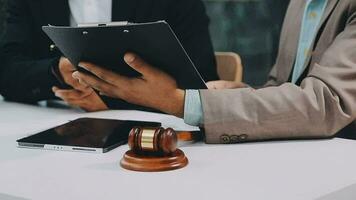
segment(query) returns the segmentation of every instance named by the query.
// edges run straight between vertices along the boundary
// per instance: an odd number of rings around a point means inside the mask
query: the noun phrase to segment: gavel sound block
[[[147,172],[152,172],[173,170],[185,167],[188,163],[188,160],[183,152],[179,149],[177,149],[177,135],[175,131],[170,128],[166,129],[160,128],[142,128],[136,127],[131,130],[129,136],[128,143],[130,150],[126,152],[122,159],[120,163],[122,167],[129,170]]]

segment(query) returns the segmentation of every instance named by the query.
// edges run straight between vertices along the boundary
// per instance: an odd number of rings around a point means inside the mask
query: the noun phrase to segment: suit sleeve
[[[170,9],[168,9],[174,11],[170,13],[169,22],[170,24],[174,24],[174,30],[188,54],[191,58],[200,73],[205,81],[218,80],[215,57],[209,32],[209,19],[206,13],[205,6],[201,0],[173,0]]]
[[[273,86],[277,86],[278,85],[277,76],[277,70],[276,65],[274,65],[271,70],[268,76],[268,80],[264,86],[265,87]]]
[[[47,99],[54,98],[50,87],[58,83],[51,72],[51,67],[58,62],[58,58],[41,59],[33,53],[36,47],[35,42],[33,22],[31,20],[31,15],[26,0],[12,0],[8,2],[6,25],[6,30],[3,37],[3,41],[0,48],[1,57],[4,59],[0,67],[0,93],[4,96],[6,100],[23,102],[28,103],[34,103],[38,101]]]
[[[324,54],[320,62],[316,64],[311,71],[299,86],[290,83],[286,83],[276,87],[267,87],[262,89],[256,90],[250,88],[234,90],[210,91],[201,91],[204,115],[204,124],[206,132],[206,141],[209,143],[229,143],[247,141],[278,139],[319,138],[327,138],[332,136],[352,122],[356,117],[356,44],[354,41],[356,38],[356,20],[355,15],[352,15],[345,29],[338,36]]]

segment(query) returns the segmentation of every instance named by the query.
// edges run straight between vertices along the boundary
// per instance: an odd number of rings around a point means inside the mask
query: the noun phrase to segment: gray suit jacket
[[[314,48],[309,57],[304,72],[297,85],[289,82],[295,60],[303,13],[306,0],[292,0],[289,6],[285,20],[280,40],[279,54],[275,65],[271,71],[269,81],[265,87],[257,90],[250,88],[227,90],[201,90],[204,115],[204,125],[207,143],[233,143],[247,141],[278,139],[319,138],[326,138],[331,137],[351,123],[356,119],[356,0],[329,0],[324,16],[314,43]],[[351,128],[352,131],[356,134],[356,128]]]

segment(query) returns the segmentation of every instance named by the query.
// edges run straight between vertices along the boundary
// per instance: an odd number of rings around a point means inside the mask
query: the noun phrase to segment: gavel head
[[[128,139],[128,144],[131,150],[137,153],[158,153],[169,154],[175,152],[177,148],[177,135],[174,130],[170,128],[166,129],[162,128],[149,128],[135,127],[130,131]]]

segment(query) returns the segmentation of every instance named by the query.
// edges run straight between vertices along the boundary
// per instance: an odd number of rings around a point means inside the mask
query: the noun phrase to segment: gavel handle
[[[201,132],[199,131],[195,132],[181,131],[177,131],[177,136],[179,141],[199,141],[203,139],[203,136]]]

